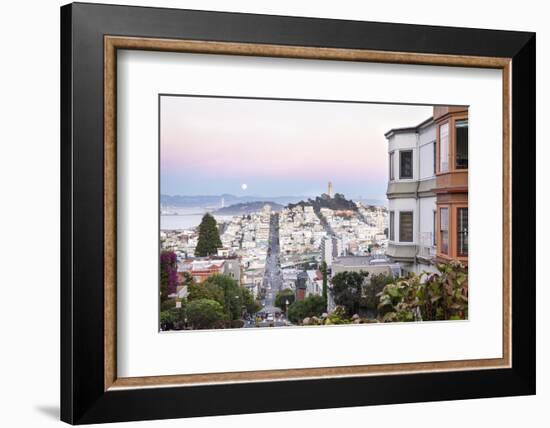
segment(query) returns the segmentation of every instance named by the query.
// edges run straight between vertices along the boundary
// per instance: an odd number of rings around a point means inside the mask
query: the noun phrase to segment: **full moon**
[[[242,183],[241,188],[243,191],[247,189],[247,184],[243,184]]]

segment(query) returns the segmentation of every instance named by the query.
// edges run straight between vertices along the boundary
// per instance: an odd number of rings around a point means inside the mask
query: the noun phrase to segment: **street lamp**
[[[285,313],[286,313],[285,315],[287,319],[288,322],[288,306],[290,302],[289,303],[288,299],[286,299],[285,304]]]

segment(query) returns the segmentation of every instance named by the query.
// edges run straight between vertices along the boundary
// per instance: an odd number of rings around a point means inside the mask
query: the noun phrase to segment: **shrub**
[[[185,322],[186,312],[185,308],[175,308],[160,311],[160,327],[162,331],[175,330],[180,330],[185,328]]]
[[[168,299],[163,301],[162,301],[160,305],[160,311],[167,311],[171,309],[175,309],[176,305],[176,299]]]
[[[218,327],[224,319],[224,311],[222,305],[215,300],[203,299],[197,299],[188,303],[186,310],[188,323],[195,329],[206,329]]]
[[[468,319],[468,291],[467,268],[458,261],[453,261],[447,264],[440,264],[436,266],[440,273],[430,274],[424,273],[420,275],[412,274],[405,278],[401,278],[391,284],[386,285],[383,291],[379,294],[380,302],[378,306],[384,322],[401,321],[418,321],[451,320]],[[423,283],[424,276],[426,279]]]
[[[308,297],[301,301],[297,301],[288,306],[288,317],[291,322],[296,323],[301,323],[305,317],[321,316],[326,309],[326,305],[324,300],[322,296],[315,295]]]

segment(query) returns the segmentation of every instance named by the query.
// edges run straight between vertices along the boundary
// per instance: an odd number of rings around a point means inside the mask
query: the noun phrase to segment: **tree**
[[[452,261],[447,264],[438,264],[437,268],[441,273],[430,274],[424,273],[419,275],[412,273],[405,278],[400,278],[390,284],[386,285],[379,295],[380,300],[379,311],[384,314],[382,320],[386,322],[453,320],[468,319],[468,279],[467,268],[458,261]]]
[[[310,296],[301,301],[296,301],[288,307],[288,317],[291,322],[299,324],[307,317],[320,316],[324,313],[326,309],[326,305],[322,296],[314,295],[315,296]]]
[[[187,299],[190,301],[201,299],[215,300],[223,306],[225,301],[224,300],[224,291],[215,283],[208,280],[200,284],[194,283],[188,286],[188,294]]]
[[[234,279],[227,275],[219,274],[210,277],[199,286],[209,288],[210,286],[213,291],[217,287],[222,293],[222,301],[220,302],[223,308],[228,320],[240,319],[242,313],[243,301],[243,290]]]
[[[356,272],[345,271],[339,273],[332,278],[332,291],[335,303],[344,306],[348,314],[351,315],[358,313],[360,307],[362,302],[363,287],[366,279],[370,273],[364,271]]]
[[[163,310],[160,313],[160,327],[162,331],[175,330],[180,330],[185,328],[186,307],[178,308],[173,307],[169,309]]]
[[[249,314],[253,314],[257,312],[261,307],[257,301],[255,300],[253,295],[248,289],[242,288],[242,295],[243,305],[245,308],[247,313]]]
[[[368,311],[370,311],[372,316],[376,316],[378,312],[379,297],[378,296],[383,290],[386,285],[391,283],[395,281],[395,278],[389,274],[381,273],[379,274],[370,276],[369,280],[364,288],[364,298],[362,302]]]
[[[327,302],[328,294],[328,268],[327,264],[324,260],[321,264],[321,268],[320,268],[322,275],[322,296],[325,301],[325,303]]]
[[[224,319],[224,311],[222,306],[216,301],[208,299],[197,299],[188,303],[186,310],[188,323],[195,329],[210,329],[219,327]]]
[[[286,309],[287,303],[286,305],[286,301],[290,302],[288,304],[292,304],[295,300],[295,295],[294,291],[288,288],[287,288],[278,292],[275,299],[275,306],[281,309]]]
[[[160,255],[160,271],[161,293],[161,302],[167,299],[169,295],[176,293],[177,289],[177,284],[178,280],[177,273],[177,258],[176,254],[172,251],[162,251]]]
[[[208,213],[203,216],[203,217],[199,227],[199,235],[197,245],[195,249],[195,256],[204,257],[216,254],[218,249],[222,246],[216,221],[213,216]]]

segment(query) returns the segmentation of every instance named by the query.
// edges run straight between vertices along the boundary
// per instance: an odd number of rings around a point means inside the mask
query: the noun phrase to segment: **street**
[[[268,255],[267,254],[265,273],[263,284],[265,291],[265,298],[262,302],[263,307],[258,313],[263,316],[263,320],[257,324],[261,327],[274,326],[282,326],[289,325],[283,312],[284,308],[279,308],[275,306],[276,295],[282,288],[283,283],[281,270],[279,262],[280,245],[279,240],[279,214],[272,214],[270,220],[270,231]]]

